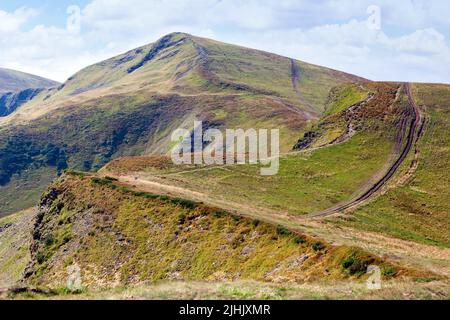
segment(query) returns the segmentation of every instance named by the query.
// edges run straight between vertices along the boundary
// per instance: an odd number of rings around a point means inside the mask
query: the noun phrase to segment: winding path
[[[397,160],[392,164],[382,178],[359,196],[356,198],[344,203],[338,204],[337,206],[318,212],[309,214],[305,216],[310,218],[317,217],[324,217],[339,213],[351,208],[359,205],[366,201],[370,198],[386,184],[394,175],[405,160],[411,149],[414,143],[418,138],[420,134],[422,122],[423,122],[422,116],[419,108],[412,97],[410,84],[408,83],[403,85],[409,100],[409,105],[413,112],[413,117],[410,126],[406,142],[406,144]]]

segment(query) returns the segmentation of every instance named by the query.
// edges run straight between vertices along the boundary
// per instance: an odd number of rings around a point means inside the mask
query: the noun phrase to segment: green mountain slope
[[[17,199],[31,198],[45,187],[35,181],[47,181],[67,167],[83,170],[97,170],[113,159],[124,155],[163,154],[169,152],[171,131],[179,127],[192,128],[194,119],[203,120],[206,126],[220,128],[281,128],[281,148],[283,152],[289,151],[311,121],[316,121],[325,109],[329,93],[335,87],[350,82],[358,86],[369,82],[358,77],[259,51],[225,44],[180,33],[174,33],[166,36],[154,43],[86,68],[73,76],[64,84],[57,88],[45,90],[11,114],[0,119],[0,190],[3,195],[11,194],[12,185]],[[9,205],[9,199],[0,195],[0,213],[7,214],[23,208],[19,199],[14,206]]]
[[[397,154],[396,147],[396,140],[402,129],[399,124],[401,119],[408,119],[408,107],[398,94],[400,84],[370,84],[364,89],[371,92],[371,99],[359,112],[359,116],[352,120],[346,118],[346,110],[353,105],[355,101],[347,101],[347,94],[338,95],[328,102],[332,105],[339,103],[346,109],[331,115],[326,115],[313,125],[296,146],[308,140],[310,151],[287,153],[280,160],[280,170],[277,175],[266,177],[259,174],[259,165],[215,166],[203,168],[194,167],[157,171],[152,175],[153,162],[149,160],[148,167],[143,160],[140,167],[121,170],[122,164],[127,169],[127,162],[134,163],[133,157],[112,162],[101,171],[107,174],[121,174],[136,175],[142,178],[177,186],[205,194],[216,200],[220,199],[247,205],[256,208],[261,208],[297,215],[302,215],[326,209],[349,198],[370,182],[372,178],[385,168],[386,163]],[[367,99],[368,94],[358,98],[358,103]],[[349,125],[353,125],[353,133],[348,133]]]
[[[67,267],[76,264],[82,271],[83,284],[87,287],[108,287],[138,284],[146,281],[171,280],[198,280],[221,281],[227,280],[300,281],[319,279],[365,278],[365,270],[368,264],[380,265],[385,279],[401,276],[416,276],[422,273],[398,266],[371,255],[357,248],[333,246],[316,239],[256,220],[235,216],[222,210],[179,198],[164,197],[142,192],[133,192],[111,179],[103,179],[77,173],[71,173],[60,177],[42,197],[34,229],[31,250],[31,261],[24,278],[28,284],[57,288],[66,286],[67,276]]]
[[[403,169],[403,176],[396,187],[366,206],[359,209],[354,213],[355,219],[345,222],[337,220],[337,224],[347,224],[360,230],[373,231],[395,236],[400,238],[450,248],[450,226],[448,222],[450,207],[450,181],[449,177],[450,151],[450,143],[448,133],[450,129],[450,86],[433,84],[413,84],[413,93],[418,104],[423,108],[426,119],[421,138]]]
[[[6,288],[14,286],[23,278],[23,274],[25,269],[31,261],[30,246],[32,238],[32,232],[37,211],[32,208],[5,218],[0,218],[0,288]]]
[[[280,98],[298,108],[317,113],[323,111],[330,89],[341,83],[350,82],[364,83],[364,79],[344,73],[260,51],[222,43],[181,33],[174,33],[166,36],[153,43],[83,69],[72,77],[62,86],[43,95],[44,99],[34,101],[41,103],[45,99],[45,106],[52,108],[56,107],[52,103],[85,93],[81,98],[87,99],[95,93],[105,94],[112,91],[116,93],[134,92],[144,89],[162,94],[175,93],[182,95],[191,95],[213,93],[222,95],[242,93],[265,95]]]
[[[415,117],[405,85],[390,83],[366,83],[367,95],[357,95],[358,90],[351,86],[337,87],[331,95],[324,116],[312,126],[296,144],[297,151],[283,155],[280,160],[280,172],[277,176],[264,177],[259,174],[259,167],[254,165],[214,166],[207,167],[189,166],[180,167],[172,165],[169,159],[149,157],[128,157],[116,159],[100,170],[100,174],[116,178],[123,184],[136,190],[183,197],[227,209],[245,216],[264,220],[274,225],[281,224],[341,245],[361,246],[370,252],[376,252],[386,257],[393,257],[399,262],[441,274],[448,278],[450,274],[448,215],[449,210],[448,177],[448,116],[450,87],[446,85],[411,84],[412,100],[419,106],[422,121],[418,131],[411,130]],[[387,182],[371,196],[356,206],[328,215],[314,215],[358,197],[378,182],[407,149],[410,132],[416,132],[409,152],[401,165]]]
[[[135,290],[150,290],[147,284],[162,280],[170,281],[169,288],[195,281],[210,281],[210,286],[230,281],[255,281],[255,286],[264,288],[266,282],[282,291],[286,282],[332,287],[342,279],[349,280],[351,293],[368,278],[367,267],[374,264],[381,268],[385,293],[374,296],[403,297],[412,289],[422,288],[430,298],[448,298],[450,272],[448,226],[448,116],[450,87],[446,85],[410,84],[373,82],[340,72],[264,52],[221,43],[175,32],[155,42],[81,70],[60,87],[41,91],[30,101],[0,120],[0,215],[6,215],[37,203],[39,208],[0,219],[0,286],[18,283],[67,292],[68,267],[78,266],[89,297],[99,288],[124,290],[139,285]],[[281,128],[281,154],[279,175],[261,177],[258,165],[230,165],[226,166],[174,165],[167,156],[171,132],[178,127],[192,128],[194,119],[203,120],[208,128]],[[361,198],[381,181],[382,185],[356,205],[329,214],[328,210]]]
[[[276,220],[284,216],[288,224],[304,223],[304,219],[296,221],[296,216],[317,212],[331,207],[352,197],[375,181],[386,168],[386,164],[397,158],[401,147],[399,137],[402,131],[409,132],[405,124],[409,120],[406,95],[401,93],[396,94],[395,85],[377,84],[378,89],[374,86],[370,87],[375,96],[359,110],[359,117],[346,117],[351,107],[331,115],[326,115],[297,143],[303,150],[285,155],[280,162],[280,173],[273,177],[261,177],[257,166],[243,165],[238,166],[199,168],[180,168],[156,165],[152,158],[126,158],[118,159],[107,165],[101,172],[150,191],[154,189],[177,194],[170,186],[196,191],[190,194],[184,190],[184,195],[218,205],[232,207],[236,210]],[[391,237],[445,248],[449,247],[448,213],[449,209],[448,166],[449,162],[448,121],[450,87],[446,85],[412,84],[413,95],[423,114],[424,124],[411,151],[398,171],[381,191],[359,208],[350,210],[346,216],[336,215],[328,219],[330,223],[339,227],[350,227],[355,230],[380,233]],[[348,98],[347,90],[339,90],[343,97],[334,97],[343,104]],[[354,135],[347,135],[349,122],[353,123]],[[335,100],[331,105],[337,105]]]

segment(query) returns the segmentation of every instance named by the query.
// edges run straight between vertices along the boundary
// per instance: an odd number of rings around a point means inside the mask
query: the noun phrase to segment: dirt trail
[[[305,216],[307,218],[320,217],[324,217],[339,213],[362,204],[370,198],[386,184],[394,175],[405,160],[411,149],[415,141],[418,139],[423,121],[421,112],[414,100],[411,93],[410,84],[404,84],[404,88],[408,97],[410,107],[412,107],[413,115],[406,141],[406,144],[397,160],[389,167],[385,175],[377,182],[355,199],[349,201],[323,211],[310,214]]]
[[[263,216],[266,221],[270,221],[274,223],[278,219],[288,217],[288,212],[276,212],[270,209],[261,208],[242,203],[233,202],[228,200],[215,198],[212,197],[207,194],[193,191],[190,189],[169,184],[163,178],[152,175],[147,176],[125,175],[115,175],[108,172],[108,176],[112,176],[118,179],[122,183],[136,190],[177,197],[182,197],[199,202],[201,202],[214,207],[222,208],[228,212],[244,216],[247,216],[257,218]]]
[[[300,93],[298,87],[299,78],[300,74],[299,69],[295,61],[296,60],[291,59],[291,77],[292,85],[294,89],[295,92],[299,94]]]

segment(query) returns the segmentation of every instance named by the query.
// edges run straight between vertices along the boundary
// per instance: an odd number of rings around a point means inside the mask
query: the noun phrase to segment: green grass
[[[36,205],[39,198],[46,188],[56,177],[56,170],[53,168],[45,167],[39,169],[29,170],[18,175],[14,175],[10,183],[5,186],[0,186],[0,217],[5,216]]]
[[[240,47],[225,44],[204,39],[197,39],[197,41],[207,49],[210,58],[208,62],[211,71],[219,77],[223,81],[232,83],[243,84],[255,89],[270,92],[288,99],[292,103],[299,106],[299,108],[321,113],[324,109],[330,90],[334,87],[343,83],[354,81],[359,81],[355,78],[336,71],[322,67],[312,65],[298,61],[294,62],[299,70],[299,77],[298,86],[300,94],[294,91],[291,76],[291,59]],[[312,105],[312,109],[308,105]]]
[[[362,133],[355,136],[348,142],[308,153],[304,153],[286,156],[280,159],[280,170],[277,175],[268,177],[259,176],[259,166],[245,165],[229,166],[198,171],[194,170],[178,174],[163,175],[168,183],[172,180],[186,188],[205,193],[211,196],[235,202],[248,203],[252,206],[281,210],[300,215],[328,208],[341,201],[348,199],[377,172],[381,169],[392,148],[392,143],[389,138],[370,133]]]
[[[416,282],[407,280],[382,283],[382,290],[370,290],[364,281],[322,281],[298,284],[292,283],[272,283],[252,281],[170,281],[161,281],[154,284],[143,284],[136,286],[119,287],[112,289],[90,289],[75,293],[65,290],[56,290],[39,293],[23,293],[5,295],[11,299],[39,299],[62,300],[128,300],[132,299],[155,300],[166,300],[170,299],[181,300],[238,300],[242,299],[253,300],[359,300],[403,300],[407,297],[413,300],[448,300],[449,287],[448,283],[437,281],[428,282],[429,278]]]
[[[35,237],[32,247],[33,275],[28,280],[30,284],[58,288],[65,286],[66,266],[76,263],[81,267],[83,279],[83,286],[88,288],[110,286],[114,283],[123,285],[171,279],[200,280],[248,279],[270,281],[277,279],[286,279],[297,281],[324,276],[329,279],[338,279],[349,276],[341,269],[341,261],[355,250],[342,247],[330,247],[327,243],[294,233],[283,227],[260,222],[226,213],[220,210],[186,200],[162,196],[149,198],[145,194],[114,187],[116,182],[109,179],[95,180],[74,175],[64,175],[52,187],[52,194],[45,195],[43,199],[47,206],[34,231]]]
[[[5,288],[13,286],[22,278],[23,273],[31,258],[29,248],[31,237],[31,233],[34,222],[34,218],[35,214],[33,210],[27,210],[0,219],[0,229],[9,226],[0,233],[0,288]]]
[[[333,98],[327,107],[324,115],[328,116],[339,113],[347,109],[351,106],[368,98],[368,92],[356,85],[344,85],[346,86],[341,86],[332,91]]]

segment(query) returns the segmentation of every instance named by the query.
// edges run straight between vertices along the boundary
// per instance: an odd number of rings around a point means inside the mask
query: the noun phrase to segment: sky
[[[39,75],[62,82],[84,67],[154,41],[168,33],[178,31],[272,52],[307,62],[325,66],[362,76],[372,80],[450,83],[450,18],[450,1],[444,0],[291,0],[64,0],[54,1],[32,0],[0,0],[0,66]]]

